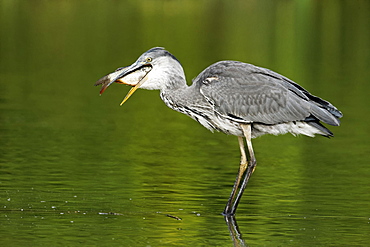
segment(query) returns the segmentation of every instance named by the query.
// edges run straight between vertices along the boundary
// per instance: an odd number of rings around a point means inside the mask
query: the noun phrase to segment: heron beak
[[[138,84],[137,83],[134,87],[133,86],[130,90],[126,95],[120,104],[121,107],[129,98],[144,82],[146,80],[140,80]]]
[[[129,66],[118,69],[114,72],[103,77],[94,84],[97,85],[103,85],[100,91],[100,95],[114,82],[121,84],[129,85],[134,87],[128,92],[123,101],[119,104],[122,105],[146,80],[146,76],[152,68],[150,65],[138,62],[137,62]]]

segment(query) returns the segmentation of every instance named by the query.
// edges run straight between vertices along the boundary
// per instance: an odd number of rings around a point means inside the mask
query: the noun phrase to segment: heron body
[[[102,85],[101,93],[114,82],[125,84],[133,86],[121,104],[125,102],[137,88],[160,90],[160,96],[167,106],[192,118],[211,131],[218,131],[237,136],[239,142],[241,154],[241,160],[237,177],[230,197],[223,213],[227,215],[234,215],[239,202],[248,181],[256,166],[256,161],[252,145],[251,139],[265,134],[271,134],[275,135],[289,133],[296,135],[301,134],[312,137],[316,134],[330,137],[334,135],[321,122],[338,127],[342,113],[329,102],[313,95],[293,81],[271,70],[236,61],[221,61],[211,65],[201,72],[193,81],[192,85],[187,85],[184,72],[180,62],[170,53],[161,47],[156,47],[149,50],[140,56],[136,62],[130,66],[117,69],[116,71],[101,78],[95,85]],[[244,137],[246,141],[248,154],[245,151]]]

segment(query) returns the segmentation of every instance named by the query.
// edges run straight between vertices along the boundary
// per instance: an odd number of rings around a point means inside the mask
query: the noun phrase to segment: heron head
[[[123,100],[120,105],[122,105],[138,88],[149,89],[162,89],[163,85],[163,81],[165,77],[166,73],[164,73],[167,68],[174,68],[174,61],[179,64],[182,70],[182,68],[179,61],[170,53],[163,48],[156,47],[149,50],[140,56],[132,65],[125,67],[119,68],[115,71],[103,77],[96,82],[95,85],[102,85],[100,92],[101,95],[106,89],[109,86],[114,82],[118,83],[132,86],[131,90],[127,94]]]

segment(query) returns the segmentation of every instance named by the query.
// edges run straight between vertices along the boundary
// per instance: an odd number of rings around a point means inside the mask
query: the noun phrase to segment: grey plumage
[[[223,61],[213,64],[204,70],[193,80],[193,84],[189,87],[186,83],[184,71],[179,61],[170,53],[162,48],[157,47],[149,50],[140,56],[135,63],[130,66],[119,68],[114,72],[100,79],[95,85],[103,85],[101,93],[114,82],[122,83],[133,86],[121,104],[125,102],[137,88],[160,90],[160,96],[167,106],[191,117],[211,131],[215,130],[238,136],[241,153],[241,162],[237,178],[224,212],[225,215],[234,215],[239,202],[248,181],[257,164],[250,139],[265,134],[284,134],[289,132],[295,135],[300,134],[311,136],[318,134],[329,137],[334,135],[320,122],[335,126],[339,126],[342,113],[329,102],[311,94],[301,86],[289,79],[271,70],[236,61]],[[247,144],[249,157],[246,156],[243,137]]]
[[[270,70],[241,62],[231,61],[223,61],[214,64],[204,70],[193,82],[199,84],[201,93],[214,108],[215,111],[225,117],[240,122],[253,123],[270,125],[296,121],[303,121],[316,127],[318,126],[328,136],[332,136],[331,132],[320,124],[319,121],[335,126],[339,126],[339,118],[343,115],[332,104],[318,97],[312,95],[306,90],[289,79]],[[212,77],[212,81],[207,79]]]

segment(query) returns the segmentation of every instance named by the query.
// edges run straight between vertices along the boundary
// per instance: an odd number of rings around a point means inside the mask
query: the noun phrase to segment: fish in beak
[[[146,75],[151,71],[152,67],[151,65],[136,62],[130,66],[119,68],[114,72],[107,75],[98,80],[94,85],[103,85],[100,91],[100,95],[114,82],[118,83],[132,86],[131,90],[127,94],[123,100],[120,105],[126,102],[130,96],[147,80]]]

